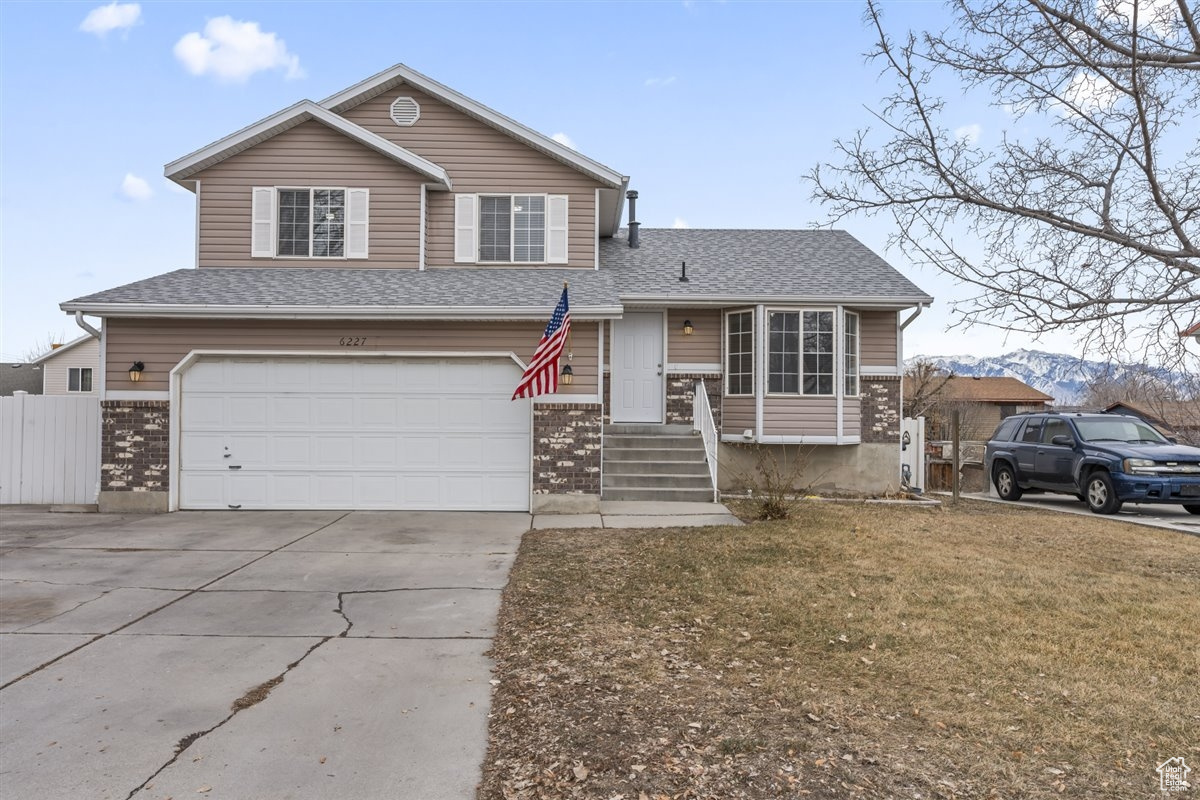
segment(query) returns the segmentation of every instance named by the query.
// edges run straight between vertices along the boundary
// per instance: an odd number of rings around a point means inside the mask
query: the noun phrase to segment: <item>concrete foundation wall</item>
[[[832,492],[878,493],[899,490],[900,461],[898,444],[870,443],[846,446],[822,445],[746,445],[722,443],[719,450],[719,486],[722,491],[742,491],[759,483],[758,457],[760,453],[773,455],[782,477],[794,476],[793,488]]]

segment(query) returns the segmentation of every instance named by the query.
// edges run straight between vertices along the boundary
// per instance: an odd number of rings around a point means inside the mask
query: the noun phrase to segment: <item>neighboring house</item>
[[[43,389],[42,368],[40,364],[34,363],[23,363],[5,362],[0,364],[0,396],[12,396],[16,391],[21,391],[31,394],[41,394]]]
[[[1117,413],[1139,417],[1156,428],[1165,436],[1173,438],[1181,442],[1200,446],[1200,400],[1179,401],[1160,400],[1135,403],[1123,401],[1115,402],[1105,407],[1105,413]]]
[[[105,509],[250,508],[595,509],[602,491],[607,423],[692,425],[696,387],[703,379],[727,458],[733,443],[816,445],[822,470],[848,488],[871,491],[898,484],[902,329],[932,298],[843,231],[638,230],[630,191],[629,230],[621,227],[630,179],[402,65],[319,102],[300,102],[166,166],[166,176],[197,195],[197,266],[65,302],[63,310],[102,318],[105,372],[100,383],[105,431],[100,502]],[[574,382],[535,400],[509,400],[566,281],[574,329],[568,349]],[[659,485],[671,485],[670,456],[651,447],[631,455],[666,463]]]
[[[1185,338],[1192,337],[1196,342],[1200,343],[1200,320],[1198,322],[1180,333],[1180,338]]]
[[[31,362],[42,366],[42,393],[49,395],[93,395],[98,393],[98,385],[100,358],[100,341],[89,333],[73,341],[55,348]]]
[[[937,393],[929,416],[929,440],[949,440],[952,436],[952,419],[954,410],[959,412],[960,439],[968,441],[986,441],[1003,418],[1019,413],[1048,410],[1054,398],[1015,378],[1003,377],[953,376],[947,380]]]

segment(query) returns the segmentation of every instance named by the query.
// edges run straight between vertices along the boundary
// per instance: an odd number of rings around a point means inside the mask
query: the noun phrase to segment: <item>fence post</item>
[[[952,471],[952,495],[955,502],[959,501],[960,489],[960,477],[961,463],[960,440],[960,410],[956,408],[952,414],[952,456],[953,460]]]

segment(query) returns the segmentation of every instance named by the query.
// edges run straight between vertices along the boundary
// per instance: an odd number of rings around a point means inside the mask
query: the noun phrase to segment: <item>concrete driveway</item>
[[[1109,516],[1095,515],[1087,507],[1085,503],[1070,495],[1049,493],[1039,494],[1026,494],[1014,504],[1033,508],[1082,515],[1099,519],[1108,519],[1179,531],[1200,536],[1200,516],[1190,514],[1179,504],[1143,504],[1125,503],[1117,514]],[[963,496],[1000,503],[1010,503],[1000,499],[991,485],[989,493],[968,493]]]
[[[333,800],[473,798],[485,750],[492,664],[487,657],[500,597],[520,539],[531,523],[529,514],[392,512],[186,512],[160,516],[68,515],[4,510],[0,519],[0,785],[9,798],[329,798]]]

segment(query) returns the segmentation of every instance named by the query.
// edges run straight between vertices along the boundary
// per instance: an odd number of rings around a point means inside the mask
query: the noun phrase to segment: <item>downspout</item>
[[[83,312],[79,311],[75,311],[75,321],[78,326],[96,339],[101,339],[101,332],[92,326],[83,319]]]
[[[918,304],[914,312],[905,320],[901,323],[900,328],[901,331],[905,330],[922,312],[925,304]]]

